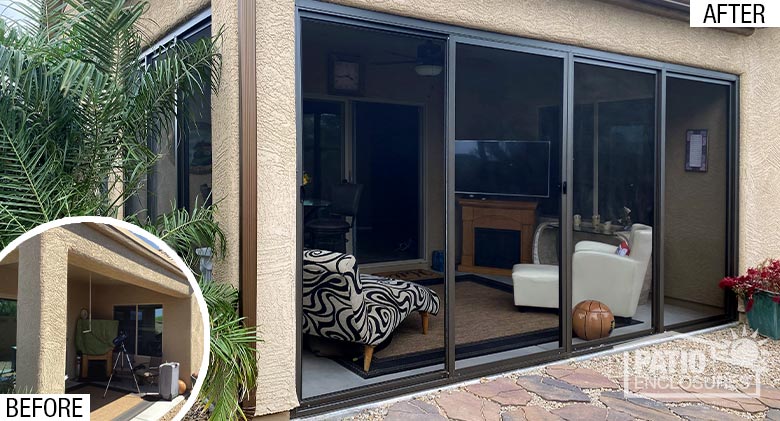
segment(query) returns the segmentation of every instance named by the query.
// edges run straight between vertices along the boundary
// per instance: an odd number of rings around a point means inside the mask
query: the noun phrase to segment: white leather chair
[[[597,300],[607,305],[617,317],[633,317],[636,311],[645,275],[652,252],[652,228],[646,225],[634,224],[631,229],[628,241],[631,251],[628,257],[615,254],[616,246],[592,241],[584,241],[577,243],[573,257],[573,306],[584,300]],[[559,291],[558,266],[550,265],[518,264],[513,267],[514,301],[516,306],[558,308]]]
[[[630,253],[627,257],[615,254],[616,246],[593,242],[580,242],[575,248],[572,265],[573,283],[572,300],[573,306],[584,300],[597,300],[607,305],[615,316],[624,317],[631,317],[635,315],[652,251],[652,227],[640,224],[633,224],[628,241]]]

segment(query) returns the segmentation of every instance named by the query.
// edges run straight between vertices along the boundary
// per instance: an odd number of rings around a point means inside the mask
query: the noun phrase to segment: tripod
[[[108,390],[110,386],[111,382],[116,371],[117,365],[122,359],[124,355],[124,357],[128,363],[129,367],[139,395],[141,394],[140,388],[135,377],[135,373],[123,340],[122,340],[117,347],[119,350],[116,361],[115,362],[104,393],[103,398],[105,398]],[[124,360],[122,364],[124,367]]]

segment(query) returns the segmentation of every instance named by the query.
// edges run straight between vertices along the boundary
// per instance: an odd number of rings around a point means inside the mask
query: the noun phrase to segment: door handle
[[[565,195],[567,194],[567,182],[565,181],[563,181],[559,186],[561,190],[561,193]]]

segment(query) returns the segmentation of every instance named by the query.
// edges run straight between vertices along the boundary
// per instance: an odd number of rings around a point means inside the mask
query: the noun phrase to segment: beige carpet
[[[550,313],[519,312],[514,305],[512,293],[470,281],[455,282],[455,298],[456,302],[455,317],[456,344],[460,345],[554,328],[558,327],[559,321],[557,315]],[[444,322],[445,318],[444,285],[440,284],[431,287],[438,295],[442,304],[438,315],[430,317],[428,334],[423,336],[420,315],[411,314],[396,330],[391,343],[388,347],[374,354],[375,358],[389,358],[424,351],[428,351],[444,347]]]

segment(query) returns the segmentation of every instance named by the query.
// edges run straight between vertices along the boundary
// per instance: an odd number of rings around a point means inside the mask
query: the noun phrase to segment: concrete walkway
[[[765,369],[760,385],[760,394],[755,388],[729,389],[719,386],[705,390],[694,386],[652,388],[641,375],[625,376],[624,359],[631,351],[619,352],[591,359],[572,361],[481,380],[479,382],[441,390],[386,404],[380,404],[349,416],[342,415],[334,418],[357,420],[455,420],[468,421],[605,420],[616,421],[647,420],[736,421],[748,419],[766,419],[780,421],[780,390],[775,383],[780,380],[777,375],[780,344],[776,341],[767,341],[753,335],[751,340],[760,346],[764,356],[758,356]],[[739,327],[706,333],[693,339],[685,338],[639,348],[661,355],[712,348],[713,344],[750,336],[750,331]],[[723,374],[730,378],[745,374],[742,367],[731,373],[730,362],[727,357],[725,362],[712,363],[696,375]]]

